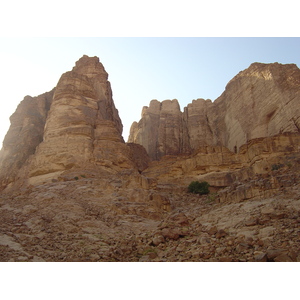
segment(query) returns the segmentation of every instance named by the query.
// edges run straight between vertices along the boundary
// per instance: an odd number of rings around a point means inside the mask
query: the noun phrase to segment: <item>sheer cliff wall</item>
[[[289,132],[300,132],[300,70],[296,65],[292,64],[285,65],[276,63],[270,64],[254,63],[247,69],[242,71],[229,82],[221,96],[214,101],[201,99],[195,100],[181,111],[177,100],[167,100],[160,102],[156,100],[151,101],[149,107],[144,107],[140,121],[132,124],[128,141],[143,145],[152,159],[158,160],[165,155],[171,155],[188,154],[205,145],[216,146],[224,146],[236,153],[243,144],[252,139],[273,136],[277,134]]]

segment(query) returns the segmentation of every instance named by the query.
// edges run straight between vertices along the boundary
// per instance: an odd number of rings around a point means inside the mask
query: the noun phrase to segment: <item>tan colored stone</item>
[[[263,252],[259,252],[255,254],[254,259],[256,262],[266,262],[267,260],[267,254]]]
[[[299,133],[300,127],[300,110],[297,104],[300,98],[300,71],[295,64],[284,65],[276,63],[271,64],[253,63],[245,70],[236,75],[227,85],[225,90],[221,96],[213,102],[209,100],[199,99],[195,100],[185,108],[181,114],[177,100],[167,100],[160,102],[152,99],[149,108],[144,106],[141,121],[134,123],[130,131],[129,142],[137,143],[143,145],[152,159],[159,159],[164,155],[177,155],[194,151],[204,145],[217,146],[224,146],[234,152],[238,152],[239,148],[249,141],[257,138],[274,136],[280,133],[291,132]]]
[[[155,246],[159,246],[158,245],[165,242],[165,240],[163,236],[161,235],[157,235],[153,238],[152,242]]]
[[[269,260],[275,260],[277,257],[285,255],[287,251],[283,249],[271,249],[267,251],[267,256]]]
[[[141,172],[147,165],[147,154],[143,153],[142,147],[127,146],[122,137],[122,124],[112,98],[112,93],[107,73],[97,57],[83,56],[76,64],[72,71],[64,73],[53,91],[34,98],[27,96],[17,109],[11,120],[12,125],[7,135],[0,157],[0,180],[4,186],[16,180],[17,173],[22,180],[27,179],[34,185],[50,180],[56,180],[64,171],[102,167],[118,173],[122,169],[138,168]],[[10,171],[4,173],[4,168]],[[17,155],[13,154],[17,151]]]
[[[179,233],[177,229],[175,228],[176,229],[168,228],[163,228],[161,232],[162,236],[167,239],[176,240],[180,239],[179,238]]]

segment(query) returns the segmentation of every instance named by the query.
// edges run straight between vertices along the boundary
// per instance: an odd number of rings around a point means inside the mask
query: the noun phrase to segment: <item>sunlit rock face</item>
[[[276,134],[288,132],[299,132],[300,124],[300,71],[296,65],[292,64],[283,65],[278,63],[268,64],[254,63],[247,69],[241,72],[229,82],[223,94],[214,102],[214,106],[209,112],[209,119],[211,121],[214,139],[214,143],[218,143],[226,146],[231,150],[237,149],[251,139],[276,135]]]
[[[277,63],[271,64],[253,63],[250,67],[237,75],[229,82],[221,96],[213,102],[202,99],[195,100],[180,112],[179,107],[171,106],[169,100],[160,102],[152,100],[148,109],[144,107],[141,120],[133,124],[130,132],[129,141],[143,145],[152,159],[159,159],[164,155],[183,154],[190,153],[205,145],[224,146],[235,152],[239,150],[240,146],[255,138],[273,136],[280,133],[291,132],[299,132],[300,124],[300,71],[296,65],[292,64],[283,65]]]
[[[128,150],[122,138],[122,124],[112,98],[112,94],[109,82],[107,80],[108,76],[104,68],[97,57],[92,58],[84,56],[76,64],[72,71],[63,74],[58,83],[45,126],[43,143],[39,145],[35,156],[31,163],[29,176],[31,177],[47,173],[61,171],[75,167],[89,166],[95,164],[104,164],[108,161],[115,165],[129,163],[128,158]],[[121,151],[123,146],[125,151]]]
[[[164,154],[176,155],[187,150],[189,148],[183,140],[186,135],[185,129],[183,122],[182,115],[178,101],[175,99],[173,100],[167,100],[160,102],[156,100],[151,100],[149,107],[145,106],[142,111],[142,118],[140,122],[132,125],[128,142],[131,142],[143,145],[151,158],[156,159],[160,159]],[[189,142],[186,138],[185,142]]]
[[[107,73],[97,57],[83,56],[76,64],[72,71],[64,73],[61,77],[55,89],[51,92],[34,98],[26,97],[11,118],[11,126],[6,136],[0,158],[1,169],[0,174],[1,181],[4,186],[13,181],[18,177],[29,178],[30,183],[56,177],[64,171],[76,168],[87,168],[106,167],[116,172],[121,169],[132,168],[137,165],[133,160],[132,149],[125,144],[122,135],[122,123],[112,97],[112,92]]]

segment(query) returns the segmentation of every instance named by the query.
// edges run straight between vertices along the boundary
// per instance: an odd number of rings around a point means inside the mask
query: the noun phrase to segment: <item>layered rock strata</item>
[[[216,193],[221,201],[230,201],[237,202],[252,198],[258,198],[262,199],[277,193],[280,188],[285,187],[290,187],[299,182],[300,178],[297,172],[298,165],[300,161],[300,135],[296,133],[286,133],[270,137],[254,139],[241,147],[239,153],[234,153],[225,147],[217,146],[205,146],[201,147],[191,155],[173,156],[165,156],[159,161],[152,161],[149,166],[142,174],[146,177],[156,179],[156,186],[157,190],[172,191],[172,193],[178,193],[186,191],[190,182],[195,181],[207,181],[210,185],[210,193]],[[281,176],[280,171],[273,173],[278,170],[286,172],[292,170],[292,175]]]
[[[167,153],[173,155],[175,155],[179,153],[188,151],[189,148],[187,144],[188,142],[186,129],[183,125],[182,118],[178,101],[176,99],[172,100],[168,100],[161,102],[156,100],[152,100],[149,107],[145,106],[142,111],[142,120],[138,123],[134,122],[131,128],[130,136],[128,142],[143,145],[151,158],[155,159],[159,159]]]
[[[44,128],[49,110],[51,105],[55,88],[52,91],[41,95],[37,97],[26,96],[21,102],[14,113],[10,118],[11,125],[8,132],[5,137],[3,142],[3,146],[0,152],[0,175],[1,183],[0,188],[15,180],[18,173],[29,157],[35,153],[37,147],[43,140]]]
[[[282,133],[300,131],[300,71],[296,65],[292,64],[283,65],[278,63],[270,64],[253,63],[249,68],[236,75],[227,85],[225,90],[221,96],[213,102],[209,100],[199,99],[195,100],[181,112],[177,100],[151,101],[149,107],[144,107],[141,120],[132,124],[128,141],[143,145],[152,159],[159,159],[164,155],[174,155],[191,153],[199,147],[207,145],[216,146],[224,146],[237,153],[241,145],[245,144],[252,139],[271,136]]]
[[[144,169],[147,161],[143,164],[135,161],[137,149],[126,145],[122,136],[122,123],[112,97],[112,92],[107,73],[97,57],[83,56],[76,64],[72,71],[64,73],[53,91],[35,98],[26,97],[11,118],[11,126],[5,138],[0,157],[0,178],[3,186],[17,180],[27,178],[31,184],[40,181],[56,178],[64,171],[76,168],[81,169],[106,168],[113,172],[117,172],[122,169],[131,168]],[[139,149],[139,153],[143,153],[143,149]]]

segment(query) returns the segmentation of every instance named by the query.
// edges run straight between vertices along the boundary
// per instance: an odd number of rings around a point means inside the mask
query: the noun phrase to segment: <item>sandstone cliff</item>
[[[235,152],[239,150],[240,146],[255,138],[273,136],[280,133],[300,131],[300,71],[296,65],[292,64],[283,65],[278,63],[270,64],[253,63],[249,68],[236,75],[227,85],[225,90],[221,96],[213,102],[202,99],[195,100],[180,112],[178,100],[151,101],[149,108],[144,106],[141,120],[132,124],[128,141],[143,145],[152,159],[159,159],[164,155],[174,155],[191,153],[201,146],[207,145],[216,146],[224,146]]]
[[[19,171],[31,155],[35,153],[37,147],[43,140],[44,128],[52,100],[55,89],[51,90],[53,91],[41,95],[37,97],[26,96],[22,102],[18,106],[14,114],[10,118],[11,125],[8,132],[5,137],[3,142],[3,146],[0,152],[0,188],[5,186],[10,182],[14,181]]]
[[[160,103],[158,100],[152,100],[149,107],[143,107],[142,114],[142,120],[138,123],[134,122],[131,128],[130,136],[128,142],[131,143],[136,143],[144,146],[150,157],[154,159],[160,159],[163,155],[168,154],[174,155],[188,151],[189,148],[187,144],[188,142],[186,129],[183,125],[182,118],[178,101],[176,99],[172,100],[167,100]]]
[[[105,168],[111,172],[116,172],[122,169],[142,168],[146,167],[139,162],[135,162],[136,153],[137,149],[126,145],[122,137],[122,124],[112,98],[112,92],[107,73],[97,57],[91,57],[83,56],[76,64],[72,71],[63,74],[54,90],[38,97],[25,97],[11,118],[11,125],[4,141],[0,156],[0,180],[3,187],[19,179],[23,181],[28,179],[28,183],[32,184],[36,182],[57,178],[64,171],[76,169],[86,169]]]

